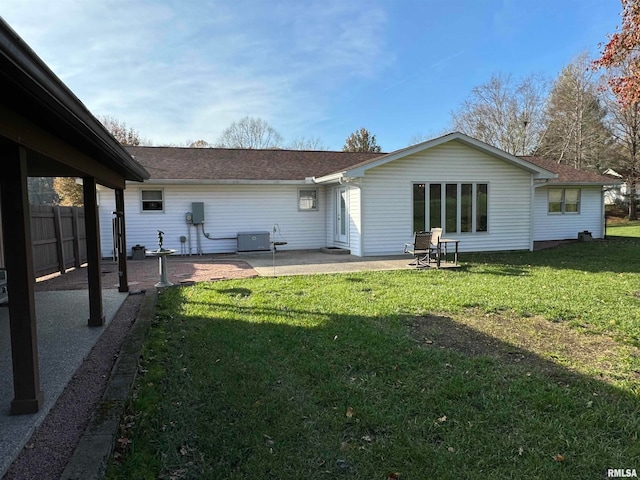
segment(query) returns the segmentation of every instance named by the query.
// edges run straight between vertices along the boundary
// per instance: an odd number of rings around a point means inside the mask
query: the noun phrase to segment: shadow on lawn
[[[540,266],[558,269],[566,269],[591,272],[640,273],[640,238],[615,237],[610,239],[566,244],[552,248],[530,252],[529,251],[465,254],[463,261],[496,267],[489,274],[513,276],[525,275],[528,273],[527,267],[534,266]]]
[[[192,473],[222,476],[243,471],[251,478],[276,477],[282,472],[293,472],[301,478],[325,478],[327,474],[349,473],[351,478],[376,478],[391,465],[408,478],[479,478],[485,475],[503,478],[508,471],[545,478],[601,478],[609,468],[622,468],[621,459],[634,461],[640,427],[636,396],[596,377],[582,375],[524,349],[511,345],[443,316],[368,316],[318,312],[309,309],[242,305],[253,293],[248,289],[227,288],[221,283],[199,284],[197,294],[185,296],[186,288],[163,292],[159,304],[159,322],[166,331],[168,370],[193,372],[199,382],[168,386],[168,395],[176,405],[199,405],[188,415],[175,411],[175,421],[194,422],[183,430],[206,424],[206,445],[193,444],[212,464],[191,466],[172,449],[166,452],[168,464],[203,469]],[[195,345],[202,355],[191,366],[178,351],[196,355]],[[275,455],[264,448],[265,434],[274,445],[273,452],[287,451],[286,455]],[[346,407],[353,407],[353,417],[343,415]],[[189,396],[178,400],[183,391]],[[198,315],[184,314],[191,309]],[[237,429],[237,436],[227,429]]]

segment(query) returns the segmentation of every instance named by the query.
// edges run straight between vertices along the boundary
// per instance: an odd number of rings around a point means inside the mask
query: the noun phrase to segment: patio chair
[[[440,257],[442,253],[440,243],[440,239],[442,235],[442,228],[432,228],[430,232],[430,238],[429,253],[427,257],[427,264],[430,264],[432,260],[435,261],[437,265],[439,265]]]
[[[416,259],[408,265],[414,265],[417,268],[429,265],[424,260],[429,260],[431,233],[429,232],[415,232],[413,243],[406,243],[404,246],[404,253],[411,254]]]

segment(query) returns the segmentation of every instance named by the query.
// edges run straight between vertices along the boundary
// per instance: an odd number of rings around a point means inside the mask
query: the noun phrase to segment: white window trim
[[[581,203],[582,189],[569,187],[570,188],[551,188],[547,189],[547,215],[579,215],[581,211]],[[577,211],[566,211],[566,190],[578,190]],[[557,212],[553,212],[549,211],[550,197],[551,191],[562,191],[561,207],[561,211]]]
[[[489,228],[489,212],[491,192],[491,182],[487,181],[443,181],[439,182],[417,181],[411,181],[412,193],[414,185],[419,184],[425,184],[425,225],[428,231],[431,227],[430,222],[430,214],[429,189],[431,184],[441,185],[441,219],[443,234],[458,235],[464,236],[473,235],[487,235],[490,233]],[[472,184],[472,229],[468,232],[460,232],[461,226],[461,211],[462,207],[461,202],[461,186],[464,184]],[[445,227],[446,221],[446,184],[456,184],[456,232],[447,232]],[[480,184],[487,186],[487,230],[483,231],[477,231],[477,186]],[[412,197],[412,220],[413,218],[413,195]]]
[[[319,211],[319,189],[315,187],[310,188],[298,188],[297,193],[297,201],[298,211],[305,212]],[[301,193],[304,191],[315,191],[315,207],[311,208],[302,208],[300,204],[301,204]]]
[[[153,214],[164,213],[165,209],[165,204],[166,200],[163,188],[141,188],[139,191],[139,198],[140,202],[139,204],[140,212],[144,214]],[[143,191],[160,191],[162,195],[162,210],[146,210],[142,207],[144,202],[142,197],[143,195]]]

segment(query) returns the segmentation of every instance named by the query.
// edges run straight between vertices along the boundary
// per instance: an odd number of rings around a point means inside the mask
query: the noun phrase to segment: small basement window
[[[317,189],[299,189],[298,194],[298,204],[299,210],[318,210]]]
[[[163,190],[141,190],[141,197],[142,211],[163,211],[164,206],[163,197]]]

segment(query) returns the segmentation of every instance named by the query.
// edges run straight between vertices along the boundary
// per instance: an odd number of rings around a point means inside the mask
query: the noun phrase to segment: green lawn
[[[334,479],[442,479],[536,478],[545,479],[603,478],[608,468],[640,468],[640,242],[637,223],[609,229],[612,241],[574,244],[546,251],[463,256],[464,268],[458,271],[416,270],[223,281],[167,290],[159,296],[156,321],[145,344],[140,373],[107,478]]]

